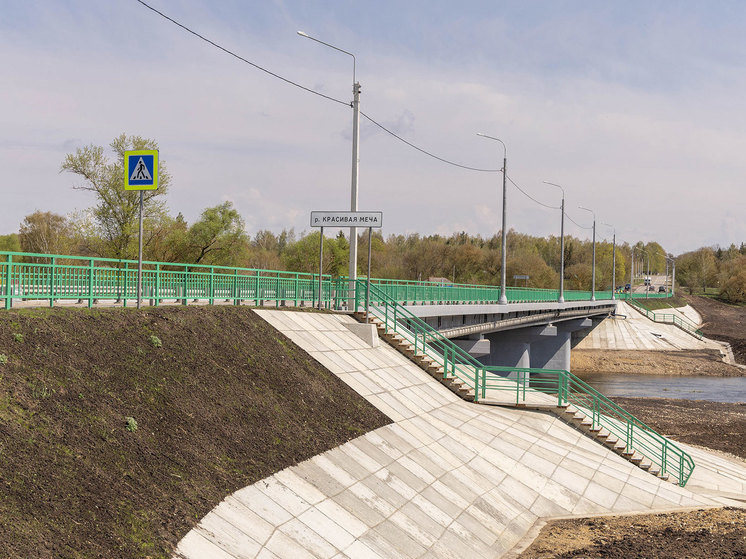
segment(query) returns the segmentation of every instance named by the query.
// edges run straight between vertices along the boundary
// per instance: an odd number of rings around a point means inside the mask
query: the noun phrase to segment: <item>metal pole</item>
[[[593,241],[592,264],[592,292],[591,301],[595,301],[595,289],[596,267],[596,224],[595,215],[594,213],[593,230]]]
[[[615,300],[616,279],[615,272],[616,274],[615,255],[615,231],[613,237],[613,248],[612,259],[613,263],[612,268],[613,266],[612,279],[612,300]]]
[[[561,245],[560,249],[561,253],[560,280],[560,290],[558,302],[564,303],[564,258],[565,254],[564,249],[564,223],[565,207],[564,190],[563,195],[561,206],[561,211],[562,215],[561,220]]]
[[[500,304],[507,304],[506,287],[506,206],[506,183],[507,161],[506,152],[504,156],[503,173],[502,204],[502,229],[501,252],[501,293],[499,301]]]
[[[505,143],[498,138],[481,133],[477,133],[477,135],[498,141],[502,144],[504,151],[504,158],[502,171],[503,173],[502,198],[502,229],[501,252],[501,291],[499,300],[499,304],[508,304],[506,292],[506,208],[506,183],[507,161],[507,149]]]
[[[356,57],[350,52],[313,37],[302,31],[297,31],[297,34],[350,56],[353,60],[353,134],[352,157],[351,202],[351,211],[358,211],[358,206],[359,127],[359,116],[360,84],[356,79]],[[357,274],[357,233],[355,228],[350,228],[350,254],[348,275],[350,290],[348,294],[348,310],[355,305],[355,293]]]
[[[320,229],[320,247],[319,270],[319,279],[318,283],[319,287],[318,307],[320,311],[322,308],[322,286],[323,264],[323,244],[324,236],[323,232],[324,228],[322,226]]]
[[[143,238],[143,190],[140,190],[139,211],[139,229],[138,252],[138,265],[137,288],[137,309],[141,309],[142,291],[142,260]]]
[[[359,117],[360,85],[358,82],[353,82],[353,133],[352,156],[351,200],[351,211],[358,211],[358,189],[359,167]],[[350,248],[349,271],[349,277],[354,287],[357,276],[357,247],[358,241],[356,228],[350,228]]]
[[[672,259],[672,271],[671,288],[671,292],[672,296],[675,296],[675,279],[676,263],[675,259]]]
[[[366,292],[366,323],[369,322],[370,291],[371,258],[372,232],[372,228],[368,227],[368,265],[367,269]]]

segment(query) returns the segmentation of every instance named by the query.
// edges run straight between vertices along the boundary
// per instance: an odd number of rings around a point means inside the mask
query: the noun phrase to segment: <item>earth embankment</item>
[[[178,540],[225,496],[238,489],[389,422],[386,417],[246,307],[175,307],[140,310],[41,309],[0,312],[0,557],[7,558],[168,558]]]

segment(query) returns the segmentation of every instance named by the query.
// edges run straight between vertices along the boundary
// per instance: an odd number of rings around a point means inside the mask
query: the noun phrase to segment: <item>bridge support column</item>
[[[579,319],[556,323],[557,335],[554,337],[546,337],[531,344],[530,353],[530,367],[534,368],[555,369],[570,371],[571,355],[571,336],[572,332],[591,326],[591,319]]]
[[[531,354],[533,345],[542,340],[554,338],[557,334],[557,328],[550,325],[492,333],[485,336],[490,342],[490,351],[489,355],[481,359],[486,365],[527,368],[532,366]]]

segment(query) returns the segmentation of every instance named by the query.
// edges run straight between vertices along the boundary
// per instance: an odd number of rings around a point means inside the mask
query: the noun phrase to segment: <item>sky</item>
[[[657,241],[673,255],[706,246],[746,243],[746,109],[746,41],[746,3],[738,1],[576,1],[314,0],[147,0],[149,5],[248,61],[340,103],[289,84],[219,50],[133,0],[0,0],[0,234],[16,232],[24,217],[37,210],[68,214],[94,205],[92,194],[73,189],[82,179],[59,170],[65,155],[89,144],[106,146],[121,133],[155,139],[172,181],[166,200],[170,211],[193,223],[204,209],[230,200],[243,216],[250,236],[262,229],[307,231],[312,210],[350,210],[353,58],[296,34],[298,30],[354,54],[356,78],[361,84],[361,111],[399,137],[444,160],[489,171],[466,170],[417,151],[362,117],[360,127],[359,209],[383,211],[383,234],[495,234],[501,229],[503,145],[476,135],[481,132],[501,139],[507,148],[507,174],[524,192],[507,183],[507,228],[531,235],[560,235],[560,190],[543,182],[562,184],[566,194],[566,234],[590,239],[594,212],[598,239],[610,239],[615,230],[618,242]]]

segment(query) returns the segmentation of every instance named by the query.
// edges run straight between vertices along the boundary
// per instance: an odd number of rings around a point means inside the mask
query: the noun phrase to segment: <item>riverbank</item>
[[[521,559],[557,559],[572,558],[597,559],[643,557],[649,559],[713,559],[746,557],[746,509],[724,508],[662,514],[588,518],[553,521],[546,524],[529,548],[520,555]],[[725,453],[737,459],[746,460],[746,403],[723,403],[699,400],[652,398],[626,398],[616,397],[614,401],[652,428],[676,441]],[[745,370],[722,362],[717,351],[606,351],[573,349],[572,368],[574,373],[611,373],[659,375],[744,376]],[[737,363],[746,363],[746,308],[730,306],[700,297],[686,298],[702,315],[705,322],[702,328],[706,336],[731,343]]]
[[[571,354],[571,371],[577,375],[605,373],[660,375],[713,376],[746,376],[746,369],[723,362],[719,351],[706,349],[682,351],[620,350],[596,350],[575,348]]]
[[[570,558],[597,559],[643,557],[647,559],[713,559],[746,557],[746,509],[725,508],[663,514],[586,518],[552,521],[546,524],[529,548],[520,555],[520,559],[561,559]],[[657,431],[683,443],[709,448],[746,461],[746,403],[732,404],[703,401],[637,398],[614,398],[615,402]]]

